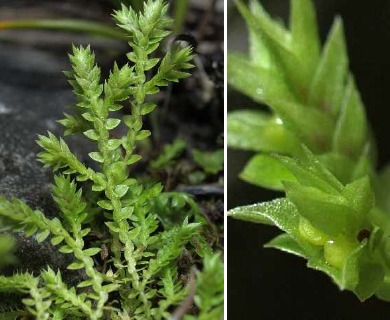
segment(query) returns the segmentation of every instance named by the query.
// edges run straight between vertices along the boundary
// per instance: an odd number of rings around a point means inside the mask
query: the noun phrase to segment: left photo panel
[[[167,319],[177,320],[224,319],[224,199],[224,0],[137,0],[63,1],[45,0],[35,1],[2,1],[0,10],[0,319],[90,319],[94,320]]]

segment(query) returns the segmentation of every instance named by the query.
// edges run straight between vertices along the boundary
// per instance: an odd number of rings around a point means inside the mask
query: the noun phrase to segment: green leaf
[[[253,27],[251,23],[247,23],[247,25],[249,36],[249,58],[252,64],[256,65],[267,70],[272,69],[279,69],[275,65],[274,58],[271,54],[266,42],[263,38],[259,36],[257,29]],[[279,71],[279,75],[281,74]],[[228,55],[229,58],[229,52]],[[229,82],[229,76],[228,79]]]
[[[95,129],[92,129],[88,130],[82,133],[90,139],[93,140],[97,141],[99,137],[98,138],[98,134]]]
[[[378,177],[374,184],[376,200],[376,205],[380,207],[380,208],[389,212],[390,210],[390,198],[388,195],[388,190],[390,190],[390,165],[388,164],[378,173]]]
[[[109,229],[113,231],[114,232],[119,233],[120,231],[119,225],[115,222],[105,222],[105,223]]]
[[[275,238],[266,244],[265,247],[274,248],[283,251],[305,258],[307,258],[307,254],[306,253],[298,243],[290,235],[285,233],[285,234],[280,235]]]
[[[141,107],[141,113],[142,115],[146,115],[150,113],[155,109],[157,105],[154,103],[144,103]]]
[[[360,280],[358,285],[354,291],[360,300],[364,301],[372,296],[380,287],[383,281],[385,274],[383,267],[379,264],[370,262],[363,262],[360,267]]]
[[[338,284],[341,289],[345,289],[354,290],[359,283],[360,279],[359,272],[359,266],[361,257],[364,253],[367,245],[367,241],[364,241],[351,252],[346,259],[344,264],[342,270],[340,281]]]
[[[30,306],[30,307],[35,305],[36,303],[36,301],[32,299],[22,299],[23,304],[27,305],[25,306]],[[16,317],[11,319],[13,319],[13,320],[18,318]]]
[[[238,91],[250,97],[254,100],[258,102],[264,102],[264,90],[260,80],[261,75],[268,73],[268,71],[252,64],[245,55],[237,53],[228,53],[227,69],[228,79],[229,84],[233,87]]]
[[[288,198],[295,204],[300,214],[308,220],[316,228],[332,236],[337,236],[341,233],[348,231],[349,232],[355,231],[357,226],[355,221],[356,211],[350,208],[348,201],[344,197],[335,195],[328,194],[312,187],[304,187],[295,182],[287,181],[284,184]],[[354,223],[350,223],[352,219]]]
[[[86,280],[85,280],[81,282],[77,285],[78,288],[82,288],[90,286],[92,286],[94,282],[93,283],[93,279],[88,279]]]
[[[312,0],[291,0],[291,10],[290,27],[292,39],[292,45],[294,53],[300,57],[305,57],[305,65],[308,69],[308,73],[313,75],[320,58],[320,42],[317,24],[316,14]]]
[[[347,183],[351,182],[352,176],[353,171],[355,167],[355,163],[349,158],[341,154],[333,152],[329,152],[317,156],[319,161],[319,162],[323,164],[326,169],[329,170],[332,175],[343,184],[347,184]]]
[[[284,165],[296,178],[298,182],[304,186],[313,187],[317,188],[323,191],[330,194],[339,195],[343,187],[340,182],[331,175],[315,158],[308,160],[304,161],[300,161],[296,159],[288,157],[279,156],[275,155],[275,157],[281,161]]]
[[[91,105],[87,103],[82,103],[85,101],[96,101],[100,96],[103,91],[103,85],[100,84],[100,76],[101,72],[99,67],[95,63],[95,56],[92,52],[89,46],[85,48],[81,46],[77,48],[73,45],[73,53],[69,57],[72,64],[73,70],[72,72],[65,73],[69,79],[69,83],[73,86],[74,92],[83,102],[79,103],[78,106],[90,109]]]
[[[107,200],[101,200],[97,202],[98,206],[99,206],[104,209],[109,210],[113,210],[113,207],[111,202]]]
[[[33,225],[26,227],[24,230],[24,234],[28,237],[29,237],[36,233],[38,229],[38,227],[34,225]]]
[[[132,207],[128,206],[128,207],[121,208],[119,213],[115,215],[115,219],[117,219],[119,221],[129,219],[132,214],[134,210],[134,207]]]
[[[183,70],[188,69],[194,66],[189,62],[192,58],[192,47],[186,47],[182,48],[179,46],[173,45],[170,51],[168,51],[162,60],[159,67],[156,75],[147,83],[148,87],[152,89],[153,93],[153,87],[157,88],[159,86],[167,86],[171,82],[178,82],[178,80],[189,76],[188,72],[183,72]]]
[[[83,253],[88,256],[93,256],[101,252],[101,248],[88,248],[90,249],[83,250]]]
[[[61,243],[64,239],[64,237],[62,236],[55,236],[57,237],[53,237],[51,240],[51,244],[54,246],[55,246]]]
[[[129,188],[129,186],[125,185],[118,185],[114,188],[114,192],[115,194],[118,198],[122,198],[127,192]]]
[[[108,118],[106,121],[106,129],[111,130],[112,130],[118,126],[120,124],[121,120],[119,119],[112,118]]]
[[[109,139],[107,142],[106,147],[107,145],[107,149],[113,151],[111,150],[116,150],[121,144],[121,139]]]
[[[366,143],[367,137],[367,129],[365,109],[360,97],[358,90],[356,88],[353,78],[350,77],[348,85],[346,89],[345,96],[342,104],[333,139],[333,149],[338,152],[354,159],[358,158],[361,154]]]
[[[329,149],[335,126],[333,118],[317,109],[316,109],[288,100],[270,100],[269,105],[278,115],[282,120],[287,128],[298,135],[302,139],[303,143],[309,147],[314,152],[318,153],[326,151]]]
[[[326,245],[326,242],[330,240],[330,237],[323,232],[314,227],[308,220],[301,216],[299,220],[299,230],[301,237],[310,243],[317,246],[322,246]]]
[[[297,97],[304,98],[307,94],[307,88],[312,76],[308,67],[307,69],[307,62],[303,61],[303,57],[297,55],[294,51],[292,34],[282,26],[280,25],[279,21],[272,19],[261,6],[259,2],[252,0],[250,3],[251,13],[241,1],[237,1],[237,5],[244,18],[252,28],[253,32],[257,33],[259,37],[263,37],[264,41],[269,49],[271,57],[274,57],[281,69],[282,73]]]
[[[247,23],[254,26],[255,30],[261,30],[276,43],[278,43],[281,45],[286,45],[290,40],[291,35],[285,27],[280,20],[273,20],[267,12],[266,12],[259,1],[251,0],[249,4],[250,10],[244,5],[242,1],[236,1],[237,6]]]
[[[322,53],[321,60],[319,64],[310,89],[309,100],[309,104],[331,113],[337,115],[341,107],[342,99],[344,91],[344,84],[347,76],[348,64],[347,50],[344,35],[342,22],[340,18],[336,18],[334,22],[328,38]]]
[[[72,154],[68,146],[62,138],[58,139],[51,133],[49,132],[47,137],[40,135],[38,135],[39,138],[37,142],[39,146],[44,150],[37,155],[39,161],[43,163],[45,167],[52,167],[54,171],[55,171],[61,168],[68,167],[79,172],[83,169],[79,163],[75,155]]]
[[[336,284],[340,282],[341,272],[340,270],[332,266],[321,256],[322,257],[310,259],[309,260],[307,264],[308,267],[325,273],[332,278],[332,279]]]
[[[375,294],[378,298],[387,302],[390,302],[390,283],[386,282],[389,280],[385,279],[383,282],[379,287],[375,293]]]
[[[227,138],[227,143],[229,147],[234,148],[253,151],[280,152],[279,153],[295,154],[299,153],[300,146],[296,138],[290,132],[286,130],[282,122],[279,118],[267,113],[256,110],[238,110],[229,113],[227,117],[227,129],[228,133]]]
[[[60,209],[60,216],[65,220],[67,228],[72,228],[76,227],[84,221],[86,217],[86,213],[84,211],[87,205],[82,198],[82,189],[77,190],[77,186],[75,182],[71,180],[69,176],[59,175],[54,178],[55,183],[52,187],[53,193],[53,198],[59,207]]]
[[[223,316],[224,284],[224,269],[220,253],[206,254],[203,261],[203,268],[202,272],[198,272],[196,276],[196,291],[194,301],[200,311],[200,315],[198,319],[221,319]],[[205,315],[211,316],[209,318]]]
[[[102,154],[99,152],[91,152],[87,154],[89,155],[89,157],[97,162],[102,163],[104,163],[104,159]]]
[[[271,69],[267,69],[263,67],[256,65],[249,61],[247,56],[239,53],[229,53],[228,56],[227,67],[228,81],[230,85],[240,92],[250,97],[255,101],[262,103],[269,100],[278,97],[286,100],[295,101],[295,97],[294,97],[281,74]]]
[[[372,144],[371,142],[366,144],[355,166],[353,171],[351,180],[359,179],[360,178],[366,176],[364,175],[368,175],[372,177],[374,174],[374,170],[376,161],[377,153],[376,149]]]
[[[92,114],[89,112],[84,112],[86,113],[82,113],[82,117],[86,120],[90,122],[94,122],[94,118]]]
[[[345,188],[342,193],[344,197],[348,199],[352,208],[358,213],[357,219],[363,220],[367,215],[374,205],[374,196],[373,192],[371,188],[370,178],[367,176],[359,179],[345,186]]]
[[[135,163],[136,162],[137,162],[142,159],[142,156],[140,155],[131,155],[127,161],[127,164],[130,165]]]
[[[335,190],[340,191],[342,190],[343,186],[340,181],[336,178],[332,174],[324,165],[324,164],[319,161],[319,157],[312,153],[313,152],[304,145],[302,146],[303,152],[303,161],[307,170],[332,186]]]
[[[130,7],[122,5],[121,10],[114,11],[114,17],[118,26],[126,31],[133,41],[137,41],[136,35],[137,36],[142,39],[142,35],[147,36],[146,40],[153,39],[153,41],[146,41],[142,43],[144,50],[153,44],[158,43],[171,32],[166,31],[166,29],[171,26],[171,20],[166,17],[166,15],[168,8],[167,4],[160,0],[156,1],[148,1],[146,6],[144,3],[144,13],[137,13]]]
[[[161,58],[150,58],[147,62],[145,66],[145,71],[147,71],[151,69],[157,65],[159,63],[160,59]]]
[[[379,264],[372,261],[367,255],[368,251],[367,242],[365,239],[347,258],[343,270],[341,280],[340,287],[352,290],[358,297],[362,301],[364,301],[383,288],[384,272],[383,267]]]
[[[92,186],[92,190],[98,192],[105,190],[106,186],[102,185],[95,184]]]
[[[108,284],[103,286],[104,291],[109,292],[111,292],[118,291],[118,290],[121,286],[120,284],[112,283],[113,284]]]
[[[10,276],[0,276],[0,292],[15,292],[15,290],[26,292],[25,289],[28,289],[29,285],[33,282],[33,284],[36,280],[35,279],[31,274],[27,273],[15,273],[14,275]]]
[[[151,135],[151,132],[148,130],[142,130],[136,135],[135,140],[143,140]]]
[[[274,157],[264,154],[253,156],[247,164],[244,169],[240,174],[240,178],[252,184],[275,190],[284,190],[282,181],[290,180],[291,182],[296,180],[294,176],[286,167],[282,162]]]
[[[62,253],[73,253],[74,249],[73,251],[73,248],[69,247],[68,245],[64,245],[60,247],[59,250]]]
[[[38,243],[43,242],[50,234],[50,230],[45,230],[41,232],[36,235],[36,239]]]
[[[75,262],[73,263],[72,263],[66,268],[70,270],[75,270],[80,269],[85,267],[84,263],[82,262]]]
[[[79,114],[67,115],[69,114],[64,113],[65,117],[65,119],[60,120],[56,121],[66,128],[64,132],[64,136],[81,133],[89,129],[90,127],[89,123]]]
[[[272,201],[240,207],[238,207],[228,211],[228,215],[236,219],[256,223],[274,225],[286,232],[292,234],[296,234],[296,230],[298,230],[299,218],[298,211],[291,201],[285,198],[281,198]]]
[[[80,236],[83,237],[84,237],[90,233],[91,229],[89,228],[85,228],[80,231]]]

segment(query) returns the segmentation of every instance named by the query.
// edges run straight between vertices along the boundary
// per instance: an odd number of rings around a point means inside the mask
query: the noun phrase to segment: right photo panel
[[[390,82],[389,74],[390,1],[353,2],[345,0],[264,0],[238,1],[228,0],[227,5],[227,122],[227,243],[228,247],[227,294],[229,319],[387,319],[390,311],[390,178],[387,113]]]

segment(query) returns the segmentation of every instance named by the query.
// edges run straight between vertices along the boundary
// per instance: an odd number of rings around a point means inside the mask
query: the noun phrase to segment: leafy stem
[[[69,57],[73,70],[65,72],[77,100],[72,114],[65,114],[65,118],[59,121],[65,128],[65,135],[81,135],[89,139],[96,149],[88,154],[93,163],[86,165],[74,154],[63,138],[58,138],[49,132],[47,136],[39,136],[38,143],[43,150],[37,155],[40,162],[56,171],[52,188],[52,197],[58,208],[57,216],[52,219],[47,218],[42,211],[32,209],[21,200],[0,197],[0,215],[3,221],[15,230],[22,230],[26,236],[33,236],[39,243],[49,239],[52,246],[59,246],[60,253],[73,254],[74,260],[66,268],[70,270],[82,270],[83,277],[75,287],[70,287],[62,277],[62,270],[54,271],[50,267],[36,275],[26,274],[0,278],[0,290],[11,292],[15,290],[31,296],[24,301],[27,311],[38,319],[145,319],[170,318],[169,311],[186,297],[186,269],[178,271],[176,266],[181,255],[196,241],[198,247],[192,249],[194,256],[203,259],[204,269],[199,275],[211,271],[217,274],[218,291],[211,287],[195,294],[195,298],[200,314],[222,316],[223,286],[223,268],[219,253],[214,253],[200,232],[206,221],[200,217],[198,204],[187,195],[176,193],[162,195],[163,186],[149,178],[145,181],[137,178],[131,166],[142,158],[136,151],[139,142],[149,137],[151,132],[143,128],[143,117],[152,112],[156,105],[147,101],[148,97],[158,92],[161,88],[188,76],[187,70],[191,68],[192,50],[189,46],[184,48],[173,45],[160,58],[159,45],[169,34],[172,21],[166,15],[168,7],[162,0],[147,0],[140,12],[124,6],[112,15],[129,42],[128,63],[121,66],[115,63],[107,79],[102,79],[101,70],[95,61],[95,56],[90,47],[74,47]],[[207,299],[214,294],[217,298],[209,303],[197,303],[197,296]],[[119,111],[129,106],[130,110],[123,114]],[[213,279],[207,277],[206,281],[211,283]]]
[[[257,1],[250,1],[249,7],[239,0],[235,3],[248,25],[250,41],[249,54],[229,53],[228,73],[231,86],[256,101],[267,105],[269,110],[245,110],[233,111],[228,117],[228,143],[230,147],[258,152],[244,168],[241,177],[246,181],[259,186],[285,192],[287,197],[270,202],[236,208],[229,212],[232,217],[252,222],[275,225],[285,232],[267,245],[307,258],[309,266],[325,272],[343,289],[352,290],[362,301],[375,294],[383,299],[388,289],[383,281],[389,273],[388,254],[384,249],[388,244],[388,222],[386,201],[381,201],[381,189],[389,184],[375,169],[375,145],[370,133],[364,106],[355,82],[348,69],[348,57],[341,18],[336,18],[326,42],[321,50],[315,11],[311,0],[291,1],[291,15],[288,27],[273,19]]]

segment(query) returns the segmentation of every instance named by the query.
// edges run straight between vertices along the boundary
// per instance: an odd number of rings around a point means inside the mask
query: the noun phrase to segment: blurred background
[[[241,319],[390,319],[390,304],[373,298],[361,304],[351,292],[340,292],[326,275],[307,268],[303,259],[272,249],[265,249],[261,247],[280,232],[275,228],[227,219],[228,235],[228,316],[229,320]],[[389,93],[390,89],[390,1],[386,0],[371,1],[325,0],[315,0],[321,38],[323,43],[336,14],[343,18],[350,60],[350,68],[354,75],[367,109],[368,117],[377,140],[378,150],[378,169],[390,161],[390,149],[388,138],[390,131]],[[227,164],[228,176],[227,182],[228,200],[227,208],[270,200],[283,195],[250,185],[238,179],[238,174],[251,156],[250,153],[228,150],[228,160]],[[235,8],[232,0],[227,0],[228,32],[227,45],[229,51],[247,51],[247,40],[245,24]],[[262,0],[261,2],[272,15],[287,21],[289,13],[289,0]],[[228,88],[228,110],[260,107],[252,101]]]

